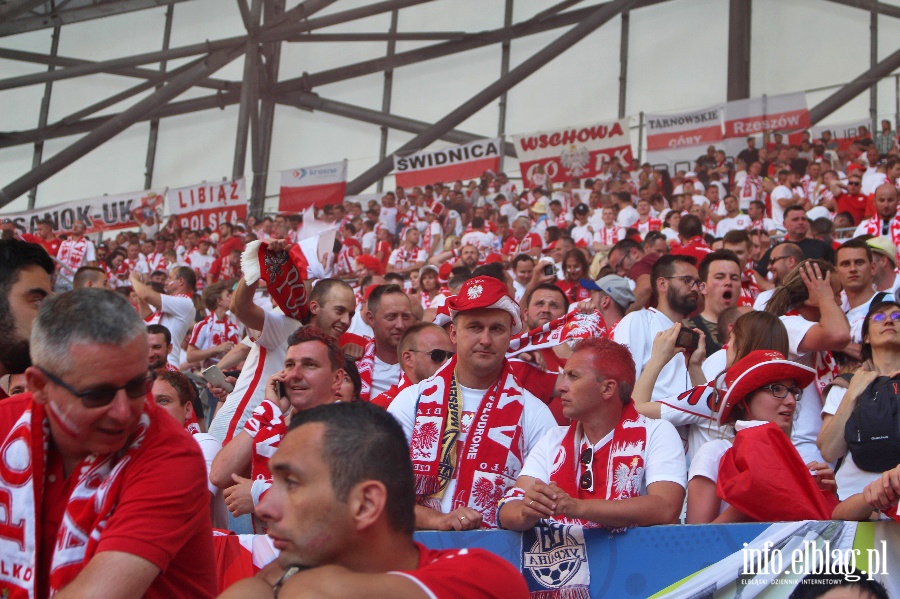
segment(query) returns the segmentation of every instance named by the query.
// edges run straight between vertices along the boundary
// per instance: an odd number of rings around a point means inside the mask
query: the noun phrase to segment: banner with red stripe
[[[498,171],[500,162],[500,153],[502,149],[502,138],[497,138],[480,140],[467,144],[432,150],[423,150],[407,156],[394,155],[394,172],[396,185],[404,188],[454,180],[478,178],[487,170]]]
[[[729,102],[725,104],[725,138],[736,138],[759,134],[765,131],[792,131],[811,127],[805,92],[794,93],[746,99]]]
[[[247,203],[245,179],[241,178],[236,180],[206,183],[168,190],[166,196],[170,215],[177,215],[180,227],[196,230],[208,227],[214,230],[223,222],[235,223],[237,219],[245,219],[247,215]]]
[[[520,167],[524,185],[528,187],[544,184],[546,178],[554,182],[564,182],[574,178],[591,177],[603,172],[606,164],[614,160],[630,169],[632,154],[629,122],[627,118],[618,120],[517,135],[512,136],[520,163]],[[542,177],[539,166],[543,168],[544,175]]]
[[[282,171],[278,210],[284,212],[299,212],[311,206],[320,207],[343,202],[347,183],[347,160],[339,162]]]

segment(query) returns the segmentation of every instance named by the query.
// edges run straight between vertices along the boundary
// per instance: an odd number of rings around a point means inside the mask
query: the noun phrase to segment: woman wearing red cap
[[[699,449],[691,464],[688,479],[687,523],[750,521],[777,521],[807,519],[828,519],[837,503],[833,471],[822,462],[805,463],[790,441],[795,412],[804,388],[815,379],[816,373],[812,368],[785,359],[781,353],[774,351],[753,351],[727,370],[724,382],[726,389],[719,408],[719,419],[722,424],[732,425],[736,431],[734,440],[719,439],[708,442]]]

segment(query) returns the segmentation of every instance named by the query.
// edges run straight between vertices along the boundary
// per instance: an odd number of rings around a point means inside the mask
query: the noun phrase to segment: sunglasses
[[[424,353],[429,354],[431,360],[436,363],[442,363],[444,362],[453,356],[455,352],[443,350],[436,349],[434,350],[407,350],[416,353]]]
[[[593,487],[593,479],[591,467],[592,467],[593,455],[593,450],[591,447],[587,447],[580,453],[580,463],[586,468],[582,475],[581,474],[579,485],[582,490],[590,491]]]
[[[900,312],[893,312],[889,314],[885,313],[877,313],[873,315],[869,321],[881,323],[887,321],[888,317],[893,322],[897,322],[900,318]]]
[[[82,391],[76,390],[56,376],[41,367],[36,367],[52,382],[80,399],[85,408],[92,409],[107,406],[112,402],[119,391],[123,389],[129,399],[145,398],[150,391],[156,374],[151,370],[129,381],[125,385],[117,387],[110,385],[103,385]]]

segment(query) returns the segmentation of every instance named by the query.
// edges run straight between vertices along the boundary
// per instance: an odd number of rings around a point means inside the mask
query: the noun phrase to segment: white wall
[[[626,113],[636,116],[640,111],[666,112],[724,101],[726,91],[728,4],[725,0],[672,0],[631,13]],[[774,94],[846,83],[869,66],[869,13],[823,0],[754,0],[752,18],[751,95]],[[510,91],[506,132],[515,133],[616,118],[618,105],[620,18],[615,18]],[[277,194],[279,170],[348,158],[351,180],[378,160],[380,128],[334,116],[279,106],[276,110],[268,193]],[[234,106],[162,120],[154,176],[154,186],[177,186],[231,176],[238,108]],[[424,121],[436,121],[500,77],[500,45],[496,45],[398,69],[394,75],[392,113]],[[139,123],[38,186],[37,206],[143,188],[149,123]],[[159,8],[63,27],[59,54],[96,61],[160,49],[166,10]],[[479,31],[502,27],[504,0],[441,0],[400,11],[399,31]],[[242,34],[243,28],[235,2],[227,0],[197,0],[175,4],[172,47]],[[286,79],[384,55],[386,42],[294,43],[283,45],[280,78]],[[141,81],[112,75],[96,75],[54,83],[50,114],[51,122]],[[31,129],[37,124],[43,85],[1,92],[0,131]],[[314,89],[324,97],[380,110],[383,76],[379,73]],[[4,186],[31,169],[33,146],[0,149],[0,185]],[[494,137],[498,124],[499,106],[496,100],[461,124],[459,129]],[[566,30],[557,30],[512,41],[512,69]],[[1,39],[0,46],[48,54],[51,32],[45,30]],[[900,19],[879,17],[879,58],[900,48]],[[384,32],[389,28],[389,13],[319,32]],[[868,117],[869,93],[864,93],[828,118],[829,123]],[[879,84],[878,116],[894,119],[896,85],[892,77]],[[556,3],[550,0],[515,0],[514,22],[520,22]],[[0,79],[45,70],[43,66],[0,59]],[[241,57],[214,76],[239,81],[244,63]],[[44,152],[45,159],[77,140],[77,136],[47,141]],[[388,140],[388,152],[409,141],[413,135],[391,130]],[[358,0],[341,0],[319,14],[328,14],[369,3]],[[810,108],[832,93],[832,89],[807,93]],[[397,52],[438,42],[398,42]],[[193,89],[178,99],[209,95],[213,90]],[[23,195],[3,211],[24,209],[26,200]],[[133,98],[99,114],[119,112],[134,102]],[[517,173],[515,159],[506,159],[505,170]],[[170,69],[187,61],[170,61]],[[585,1],[578,8],[601,3]],[[252,172],[248,153],[246,173]]]

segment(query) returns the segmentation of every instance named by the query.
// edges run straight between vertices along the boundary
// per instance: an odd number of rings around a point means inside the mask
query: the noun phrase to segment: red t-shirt
[[[712,251],[703,239],[702,237],[696,237],[691,239],[689,243],[678,249],[672,251],[672,255],[680,255],[694,257],[698,266],[705,256],[712,252]]]
[[[861,194],[856,194],[842,193],[837,198],[837,208],[838,212],[849,212],[852,216],[854,221],[853,225],[858,225],[865,218],[867,210],[867,197]]]
[[[474,548],[439,550],[430,549],[419,543],[416,543],[420,553],[417,570],[393,572],[413,580],[430,597],[441,599],[457,599],[463,597],[467,599],[527,599],[529,595],[527,585],[520,571],[504,559],[486,550]]]
[[[162,570],[143,597],[150,598],[192,597],[211,598],[218,594],[205,463],[198,445],[175,421],[160,410],[151,410],[152,422],[143,445],[122,474],[124,478],[117,504],[100,538],[96,552],[119,551],[146,559]],[[43,581],[42,590],[46,593],[51,553],[69,495],[75,482],[74,477],[64,480],[61,456],[55,451],[50,451],[46,468],[41,516],[40,553],[38,560],[39,581]],[[31,393],[25,393],[0,402],[0,438],[5,438],[16,421],[32,402]]]
[[[232,250],[237,249],[243,250],[244,246],[243,240],[235,235],[233,235],[220,243],[217,249],[218,256],[225,258],[229,256]]]

